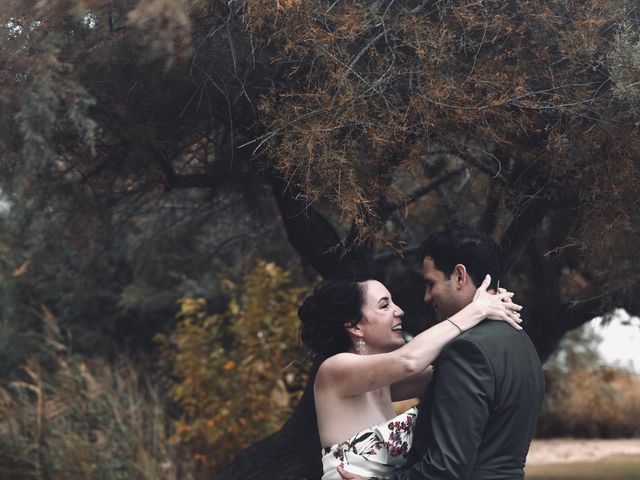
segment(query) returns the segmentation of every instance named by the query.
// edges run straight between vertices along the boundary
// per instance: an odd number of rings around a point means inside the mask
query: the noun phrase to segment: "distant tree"
[[[36,225],[45,234],[52,218],[63,230],[70,245],[95,226],[98,218],[123,207],[157,209],[181,190],[205,193],[185,195],[186,201],[214,201],[234,194],[248,205],[265,209],[266,187],[270,187],[289,241],[306,263],[325,278],[363,269],[377,272],[407,306],[409,320],[423,317],[415,247],[422,237],[454,216],[476,225],[502,243],[506,258],[507,281],[525,305],[527,330],[545,360],[566,332],[618,305],[637,315],[640,308],[639,250],[635,246],[640,221],[638,120],[640,103],[640,13],[634,2],[623,0],[568,2],[522,0],[515,2],[386,1],[326,2],[321,1],[117,0],[52,0],[44,2],[0,0],[3,38],[0,47],[1,106],[0,153],[2,189],[10,202],[15,245],[30,241],[16,267],[29,258],[47,253],[46,242],[32,236]],[[318,462],[311,453],[294,456],[286,467],[273,463],[281,451],[313,452],[318,440],[304,431],[314,409],[310,392],[280,434],[262,442],[228,469],[221,478],[297,478],[318,476]]]
[[[599,346],[603,339],[589,324],[585,324],[564,336],[557,349],[550,357],[544,366],[548,371],[552,371],[561,374],[566,374],[576,370],[594,371],[605,365],[599,351]]]

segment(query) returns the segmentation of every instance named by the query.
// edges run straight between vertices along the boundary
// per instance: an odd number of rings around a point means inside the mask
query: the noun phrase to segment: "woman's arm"
[[[489,318],[506,321],[516,328],[521,329],[517,312],[521,307],[511,302],[512,293],[504,292],[493,295],[487,291],[490,279],[488,275],[479,288],[472,302],[449,319],[452,321],[443,321],[416,336],[412,340],[396,350],[388,353],[369,355],[360,355],[349,353],[341,353],[327,359],[319,368],[315,382],[316,389],[329,389],[339,396],[347,396],[358,395],[417,375],[428,367],[437,357],[445,345],[463,331],[476,325],[485,318]]]
[[[430,365],[417,375],[411,376],[397,382],[391,385],[391,400],[395,402],[405,400],[421,397],[424,393],[428,384],[431,380],[433,375],[433,366]]]

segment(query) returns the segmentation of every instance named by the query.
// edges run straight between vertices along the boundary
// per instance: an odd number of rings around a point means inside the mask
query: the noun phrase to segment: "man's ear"
[[[456,264],[453,275],[454,275],[454,279],[456,288],[460,290],[464,288],[471,280],[469,276],[465,266],[462,264]]]

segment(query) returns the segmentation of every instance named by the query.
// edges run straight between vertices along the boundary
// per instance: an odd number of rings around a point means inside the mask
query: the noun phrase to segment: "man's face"
[[[424,298],[424,302],[428,304],[430,303],[434,309],[437,320],[441,321],[448,317],[453,315],[463,308],[461,295],[456,286],[456,275],[455,270],[449,277],[435,266],[433,259],[427,256],[423,261],[423,270],[426,287]]]

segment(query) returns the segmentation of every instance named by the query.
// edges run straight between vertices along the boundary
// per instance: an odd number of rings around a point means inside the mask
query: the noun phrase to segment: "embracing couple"
[[[433,235],[422,244],[421,251],[426,289],[423,301],[432,305],[439,323],[405,343],[402,333],[402,309],[394,303],[388,290],[378,281],[333,280],[321,283],[299,308],[302,341],[321,361],[314,384],[315,402],[322,452],[323,480],[387,478],[398,479],[523,479],[526,457],[543,399],[544,382],[540,361],[532,343],[520,326],[520,306],[512,302],[513,293],[500,288],[490,290],[491,279],[497,279],[500,271],[499,249],[493,241],[460,224]],[[422,397],[421,405],[396,415],[391,402]]]

